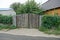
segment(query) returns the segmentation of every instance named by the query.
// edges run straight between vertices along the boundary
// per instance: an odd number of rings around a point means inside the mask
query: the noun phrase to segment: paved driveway
[[[55,38],[43,37],[37,37],[25,36],[14,35],[8,34],[0,33],[0,40],[60,40],[60,38]]]

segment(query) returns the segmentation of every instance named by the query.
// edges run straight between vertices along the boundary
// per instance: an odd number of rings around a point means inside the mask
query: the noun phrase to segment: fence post
[[[14,15],[13,18],[13,25],[16,26],[16,15]]]
[[[43,15],[40,15],[39,20],[39,25],[41,28],[42,24],[42,19]]]

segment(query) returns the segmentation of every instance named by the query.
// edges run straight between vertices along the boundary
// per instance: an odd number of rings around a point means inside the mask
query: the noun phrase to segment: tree
[[[24,4],[21,4],[16,2],[16,3],[11,4],[10,7],[10,8],[14,9],[14,10],[16,13],[17,14],[25,13],[24,7],[25,9]]]
[[[15,11],[20,7],[20,3],[13,3],[10,7],[14,9]]]
[[[17,9],[19,9],[21,4],[19,3],[14,3],[10,5],[10,8],[13,8],[16,13],[19,13],[19,10]]]
[[[42,14],[42,9],[41,9],[39,4],[38,4],[33,0],[28,0],[25,4],[15,3],[13,3],[10,7],[14,9],[17,14],[28,13],[33,13],[38,14]]]
[[[42,10],[40,7],[40,4],[38,4],[33,0],[28,0],[25,5],[26,11],[26,13],[33,13],[38,14],[42,14],[43,11]]]

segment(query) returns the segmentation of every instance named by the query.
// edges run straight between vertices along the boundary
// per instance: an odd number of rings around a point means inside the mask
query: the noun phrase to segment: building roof
[[[4,10],[8,11],[6,10],[12,10],[12,8],[0,8],[0,11]]]
[[[41,5],[43,6],[41,6],[44,11],[49,10],[51,9],[60,7],[60,0],[49,0],[43,4]]]

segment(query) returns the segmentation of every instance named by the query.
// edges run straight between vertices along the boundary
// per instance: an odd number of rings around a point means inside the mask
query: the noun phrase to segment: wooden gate
[[[27,27],[32,28],[38,28],[39,24],[39,15],[35,14],[29,14],[28,17],[28,21],[29,25],[28,23],[29,26]]]
[[[21,15],[17,15],[16,18],[16,25],[17,27],[26,28],[38,28],[39,26],[39,15],[35,14],[19,14]]]

